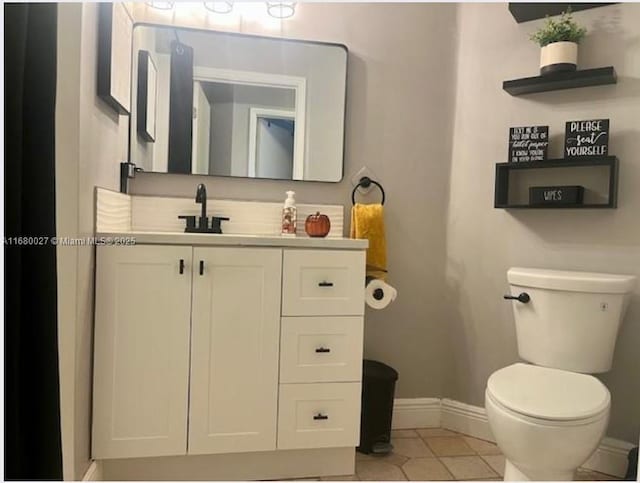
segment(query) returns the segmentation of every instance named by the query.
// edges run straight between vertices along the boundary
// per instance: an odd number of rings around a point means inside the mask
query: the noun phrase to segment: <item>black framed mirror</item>
[[[345,45],[146,24],[135,24],[133,32],[132,102],[129,161],[146,172],[172,173],[308,181],[339,182],[343,175],[345,106],[348,51]]]

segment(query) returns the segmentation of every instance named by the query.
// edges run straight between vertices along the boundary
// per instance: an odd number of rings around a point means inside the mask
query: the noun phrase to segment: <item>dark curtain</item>
[[[192,143],[193,101],[193,48],[174,40],[171,45],[170,70],[170,108],[168,154],[168,173],[191,174]]]
[[[5,479],[62,479],[62,465],[58,365],[56,255],[55,248],[45,237],[55,237],[55,115],[57,6],[50,4],[4,4],[5,68],[5,199],[5,279]],[[27,244],[21,244],[15,237],[35,237]]]

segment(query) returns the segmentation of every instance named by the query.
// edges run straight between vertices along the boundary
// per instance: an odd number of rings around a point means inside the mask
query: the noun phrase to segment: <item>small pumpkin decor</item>
[[[326,237],[330,231],[331,224],[328,216],[320,213],[319,211],[314,214],[312,214],[307,217],[305,223],[305,230],[307,234],[311,237]]]
[[[584,37],[586,33],[586,29],[580,26],[573,20],[570,7],[566,12],[563,12],[557,20],[547,17],[546,24],[531,36],[531,40],[541,46],[540,69],[541,75],[549,75],[556,72],[571,71],[575,71],[577,67],[578,44]]]

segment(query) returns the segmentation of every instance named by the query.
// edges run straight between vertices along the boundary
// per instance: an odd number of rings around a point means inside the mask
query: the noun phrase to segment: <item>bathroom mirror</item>
[[[347,56],[344,45],[254,36],[241,34],[140,24],[133,28],[132,104],[130,128],[130,161],[143,170],[153,172],[314,181],[339,182],[343,175],[343,159]]]

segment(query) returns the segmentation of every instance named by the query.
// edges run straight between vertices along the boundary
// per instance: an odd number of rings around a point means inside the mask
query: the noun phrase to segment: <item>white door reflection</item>
[[[293,174],[294,160],[295,116],[294,112],[281,110],[253,108],[250,111],[250,121],[249,164],[248,168],[249,176],[262,178],[285,179],[291,179]]]

